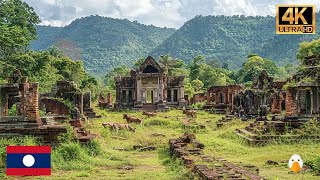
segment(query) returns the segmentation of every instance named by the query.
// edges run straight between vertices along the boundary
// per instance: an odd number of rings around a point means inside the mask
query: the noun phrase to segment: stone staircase
[[[58,136],[62,134],[63,133],[67,132],[66,126],[62,125],[51,124],[39,125],[38,123],[27,121],[24,117],[18,116],[14,116],[16,117],[2,117],[0,121],[0,137],[16,137],[33,136],[38,137],[42,139],[44,144],[51,144],[58,143]]]
[[[80,143],[85,144],[91,142],[91,140],[97,136],[96,134],[91,134],[91,132],[87,130],[86,129],[86,128],[82,126],[81,120],[73,120],[69,121],[70,124],[73,128],[74,133],[77,140],[79,140]]]
[[[85,113],[83,114],[89,118],[99,118],[102,116],[97,116],[96,112],[94,112],[93,108],[84,108],[83,112]]]
[[[232,121],[235,117],[236,116],[229,114],[231,115],[225,115],[227,116],[223,117],[216,122],[217,127],[221,127],[222,126],[226,123]]]

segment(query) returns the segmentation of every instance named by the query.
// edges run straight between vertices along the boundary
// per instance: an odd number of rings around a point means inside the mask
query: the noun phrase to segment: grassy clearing
[[[233,162],[258,166],[260,169],[260,174],[268,179],[320,179],[314,172],[302,172],[298,174],[291,174],[286,163],[292,154],[299,154],[303,160],[313,162],[320,154],[320,144],[312,141],[305,141],[298,143],[285,143],[275,142],[266,146],[258,147],[252,147],[233,133],[235,129],[241,127],[245,127],[250,122],[243,122],[236,120],[228,123],[221,128],[217,129],[215,122],[219,119],[219,115],[214,115],[199,111],[196,121],[201,124],[205,125],[207,129],[200,129],[184,128],[181,122],[185,117],[180,111],[173,111],[165,113],[159,113],[157,117],[147,118],[139,112],[129,112],[130,116],[140,117],[145,119],[144,127],[133,123],[132,126],[137,128],[135,133],[120,130],[118,134],[102,127],[102,122],[125,122],[122,113],[118,112],[113,112],[99,111],[105,117],[93,120],[93,124],[86,124],[87,128],[92,132],[100,135],[89,147],[82,146],[69,140],[68,136],[64,138],[64,143],[53,150],[52,157],[53,175],[50,177],[40,177],[37,179],[193,179],[192,173],[183,166],[179,160],[170,157],[168,149],[168,140],[172,137],[177,137],[186,131],[190,131],[195,132],[198,140],[205,144],[205,153],[216,157],[223,157],[229,161]],[[0,178],[9,178],[4,176],[5,156],[5,144],[38,144],[33,138],[26,138],[17,140],[0,140],[0,168],[1,166]],[[153,151],[141,152],[133,149],[133,145],[151,146],[149,145],[157,146],[157,150]],[[276,166],[266,165],[267,160],[283,162]],[[164,137],[158,134],[166,135]]]

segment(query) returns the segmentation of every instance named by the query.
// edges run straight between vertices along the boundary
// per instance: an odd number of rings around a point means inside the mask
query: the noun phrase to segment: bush
[[[17,116],[16,107],[15,103],[9,110],[8,108],[8,116]]]
[[[313,171],[314,170],[317,174],[320,174],[320,157],[317,157],[317,158],[311,161],[309,161],[305,162],[305,165],[307,165],[311,167]]]
[[[59,142],[64,143],[73,142],[75,141],[75,137],[73,128],[71,126],[67,126],[67,132],[62,134],[58,137]]]
[[[313,119],[304,124],[302,128],[298,130],[297,129],[297,133],[303,136],[308,137],[311,135],[320,135],[320,124],[317,119],[318,118],[313,118]]]
[[[82,152],[81,146],[77,143],[63,143],[65,144],[61,144],[61,146],[57,149],[58,153],[65,161],[69,161],[76,160],[81,158]]]
[[[207,102],[198,102],[200,103],[192,104],[191,107],[193,109],[202,109],[203,107],[206,103]]]
[[[102,154],[102,150],[101,146],[96,140],[92,140],[90,143],[83,145],[84,148],[88,155],[92,156],[96,156]]]

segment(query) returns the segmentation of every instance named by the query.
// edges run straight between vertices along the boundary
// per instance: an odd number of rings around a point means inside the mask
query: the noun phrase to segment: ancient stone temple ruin
[[[73,81],[57,81],[56,85],[55,85],[50,93],[41,94],[41,109],[56,115],[70,115],[71,110],[75,107],[80,111],[80,114],[82,114],[88,117],[93,118],[97,117],[95,112],[93,111],[91,101],[91,92],[89,92],[83,93],[77,86]]]
[[[0,136],[11,137],[23,136],[28,135],[33,135],[41,137],[45,143],[50,143],[58,141],[57,136],[61,133],[66,132],[66,127],[48,123],[42,121],[39,115],[38,100],[38,83],[32,83],[28,82],[28,77],[22,76],[20,70],[15,70],[11,78],[8,79],[8,83],[0,85],[0,100],[1,104],[0,111]]]
[[[153,111],[158,110],[167,110],[169,105],[170,106],[182,107],[186,106],[186,102],[184,98],[184,76],[170,77],[166,74],[163,68],[150,56],[140,65],[139,68],[132,70],[129,77],[124,77],[120,76],[115,78],[116,86],[116,97],[115,108],[132,108],[138,110],[142,109],[147,110]]]
[[[320,56],[311,56],[304,59],[301,67],[297,74],[290,78],[287,85],[286,98],[286,116],[290,116],[292,117],[306,115],[312,115],[320,113],[320,106],[319,101],[320,93],[319,95],[320,66],[319,68]]]
[[[203,107],[206,109],[215,109],[215,112],[219,114],[226,113],[226,111],[232,111],[234,107],[234,98],[242,89],[242,87],[238,85],[227,85],[225,86],[214,86],[208,89],[207,94],[207,102],[205,106]]]
[[[98,107],[105,109],[108,108],[112,108],[113,106],[112,100],[112,96],[110,92],[109,94],[108,92],[107,97],[106,97],[102,95],[104,94],[100,93],[98,101]]]
[[[254,80],[251,88],[240,92],[234,97],[233,104],[237,109],[235,110],[239,113],[243,112],[243,115],[250,118],[253,117],[257,117],[259,114],[259,112],[264,112],[268,113],[270,112],[275,114],[280,113],[285,109],[285,92],[282,88],[287,83],[284,81],[275,82],[272,77],[269,76],[267,72],[263,70],[258,77]]]

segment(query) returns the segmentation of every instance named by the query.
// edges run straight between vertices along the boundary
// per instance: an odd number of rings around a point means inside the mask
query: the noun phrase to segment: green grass
[[[222,127],[218,129],[215,123],[221,116],[199,112],[196,119],[197,123],[205,125],[207,129],[194,129],[186,128],[182,125],[181,121],[186,118],[181,111],[172,111],[164,113],[158,113],[158,117],[147,118],[140,112],[128,112],[132,116],[143,118],[145,122],[143,126],[136,124],[132,124],[136,129],[136,133],[120,130],[118,134],[102,127],[102,122],[119,122],[126,123],[121,112],[109,112],[97,110],[105,117],[92,120],[93,124],[89,123],[84,123],[88,130],[99,135],[93,143],[88,146],[84,146],[72,141],[69,135],[63,138],[64,142],[53,150],[52,155],[52,162],[53,172],[51,177],[38,177],[38,179],[193,179],[192,173],[184,167],[179,159],[172,158],[169,154],[168,147],[168,142],[169,138],[176,138],[186,131],[190,131],[195,132],[197,139],[205,145],[204,153],[216,157],[222,157],[231,162],[238,164],[245,164],[258,166],[260,170],[260,174],[267,179],[319,179],[315,172],[302,172],[298,174],[289,173],[290,171],[286,163],[293,154],[299,154],[304,161],[314,161],[319,155],[320,144],[312,141],[303,141],[299,143],[286,143],[276,142],[260,147],[253,147],[248,145],[244,140],[239,138],[234,132],[236,128],[244,127],[250,123],[235,120],[226,124]],[[4,175],[5,171],[5,145],[24,144],[34,145],[38,142],[31,138],[24,138],[22,139],[6,140],[4,139],[0,140],[0,179],[6,178],[12,179]],[[140,152],[133,149],[133,145],[152,146],[157,146],[157,150],[144,152]],[[267,160],[283,162],[276,166],[266,165]],[[165,136],[155,136],[156,133],[164,134]],[[116,138],[121,137],[127,139]]]

